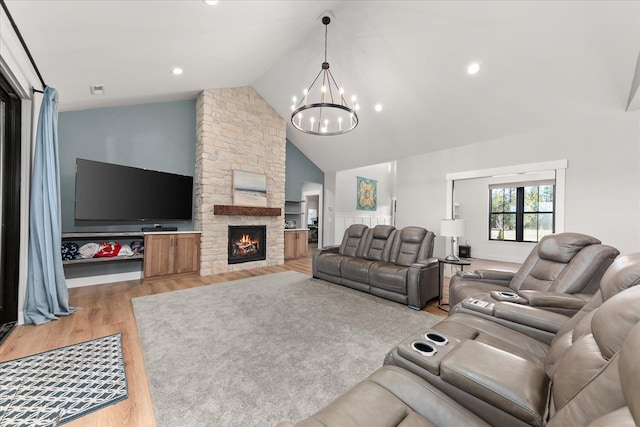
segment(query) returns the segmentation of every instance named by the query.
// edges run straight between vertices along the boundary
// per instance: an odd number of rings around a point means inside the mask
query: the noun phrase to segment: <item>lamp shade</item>
[[[441,222],[441,235],[448,237],[460,237],[466,235],[466,220],[462,219],[442,219]]]

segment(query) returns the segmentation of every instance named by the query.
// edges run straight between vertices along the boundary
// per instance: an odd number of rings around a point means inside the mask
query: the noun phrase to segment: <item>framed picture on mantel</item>
[[[233,204],[237,206],[252,206],[267,207],[267,202],[266,175],[237,170],[233,170]]]

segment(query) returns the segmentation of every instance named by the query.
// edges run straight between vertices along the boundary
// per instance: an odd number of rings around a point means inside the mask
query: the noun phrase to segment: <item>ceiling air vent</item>
[[[103,95],[104,93],[104,85],[90,85],[90,90],[92,95]]]

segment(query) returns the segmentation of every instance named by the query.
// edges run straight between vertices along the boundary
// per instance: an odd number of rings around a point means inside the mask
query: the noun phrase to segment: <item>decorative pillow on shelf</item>
[[[71,260],[76,259],[80,257],[80,248],[76,243],[72,242],[62,242],[61,247],[62,260]]]
[[[111,241],[109,242],[104,242],[100,243],[98,250],[94,257],[113,257],[117,256],[122,246],[117,242]]]
[[[130,244],[131,250],[133,251],[133,255],[142,255],[144,252],[144,242],[140,240],[135,240],[137,241],[132,241]]]
[[[93,258],[94,256],[97,252],[99,248],[99,244],[91,242],[93,243],[87,243],[83,245],[79,248],[79,252],[80,254],[79,258],[87,259],[88,258]]]
[[[122,244],[120,249],[118,253],[118,256],[130,256],[134,255],[134,254],[130,245],[126,244]]]

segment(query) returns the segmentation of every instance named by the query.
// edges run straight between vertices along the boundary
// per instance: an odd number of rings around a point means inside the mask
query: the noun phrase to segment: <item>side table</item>
[[[438,304],[438,308],[446,312],[450,311],[444,308],[444,306],[449,306],[449,303],[442,303],[443,293],[443,287],[444,265],[447,264],[460,266],[461,271],[464,271],[464,266],[468,266],[471,265],[471,262],[462,260],[449,260],[445,258],[438,258],[439,264],[439,289]]]

